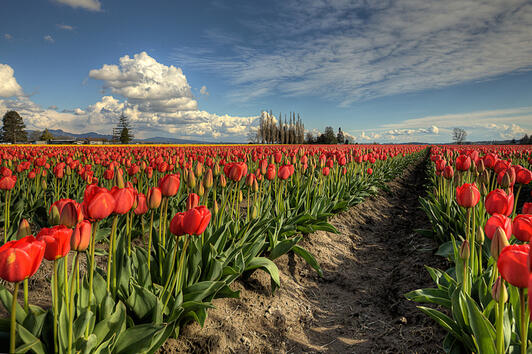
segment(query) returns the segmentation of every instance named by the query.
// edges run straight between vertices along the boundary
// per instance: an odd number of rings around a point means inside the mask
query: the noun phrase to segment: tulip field
[[[419,204],[432,228],[417,230],[419,237],[431,237],[439,245],[433,256],[446,258],[448,269],[426,268],[435,286],[408,292],[405,299],[430,305],[418,307],[448,333],[441,346],[448,353],[474,352],[483,353],[527,352],[532,302],[527,290],[532,281],[531,254],[528,242],[532,234],[530,148],[526,146],[465,146],[373,145],[318,146],[288,145],[181,146],[36,146],[22,145],[0,148],[0,207],[2,228],[0,254],[0,300],[7,315],[0,319],[0,352],[69,353],[154,353],[170,338],[178,338],[183,327],[194,321],[203,327],[215,299],[240,297],[232,283],[245,280],[258,271],[268,275],[272,293],[282,286],[276,260],[289,253],[306,263],[319,277],[324,273],[314,255],[301,245],[306,236],[319,231],[338,232],[329,221],[332,215],[346,210],[378,192],[411,165],[427,159],[429,182]],[[31,301],[35,289],[31,280],[39,270],[46,273],[45,299],[36,304]]]
[[[320,276],[323,272],[314,256],[299,244],[305,236],[319,230],[333,233],[337,231],[328,221],[333,214],[341,212],[375,194],[413,162],[427,157],[427,146],[406,145],[306,146],[302,145],[180,146],[19,146],[1,147],[0,187],[2,231],[0,253],[0,300],[7,314],[0,322],[0,352],[73,353],[154,353],[169,339],[179,337],[181,328],[192,321],[204,325],[215,298],[238,298],[239,292],[232,289],[232,283],[257,271],[265,272],[270,279],[272,292],[282,286],[275,260],[288,253],[294,254]],[[46,268],[47,293],[39,305],[32,303],[32,276]],[[493,265],[489,261],[483,268],[470,262],[476,273],[467,273],[470,281],[461,287],[470,291]],[[437,179],[440,193],[434,195],[434,202],[452,194]],[[518,292],[510,287],[508,311],[512,322],[515,309],[510,305]],[[455,248],[460,246],[460,229],[445,228],[455,234]],[[463,211],[453,204],[451,211],[463,219]],[[450,287],[441,271],[438,285]],[[519,335],[515,334],[507,344],[519,344]],[[462,179],[473,179],[474,175],[468,172]],[[477,225],[484,221],[479,210]],[[448,341],[456,346],[459,342],[453,337]],[[474,248],[472,231],[467,236]],[[458,276],[455,287],[464,281]]]
[[[420,310],[441,325],[447,333],[443,345],[444,352],[455,353],[475,352],[480,353],[529,353],[531,336],[528,330],[532,311],[532,292],[528,292],[532,284],[532,255],[529,244],[532,233],[532,208],[530,182],[532,178],[530,146],[481,146],[475,147],[441,146],[431,148],[430,158],[432,162],[429,174],[433,177],[427,196],[421,199],[421,206],[429,219],[432,230],[419,230],[420,234],[436,239],[440,246],[435,256],[444,256],[449,261],[449,269],[426,268],[434,282],[434,287],[409,292],[405,297],[416,302],[437,305],[431,307],[419,306]]]

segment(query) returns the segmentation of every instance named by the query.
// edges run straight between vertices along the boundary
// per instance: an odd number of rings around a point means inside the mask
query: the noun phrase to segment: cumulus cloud
[[[51,35],[46,35],[42,38],[46,41],[50,43],[54,43],[55,41]]]
[[[199,139],[207,141],[211,140],[240,141],[246,138],[248,132],[258,125],[258,116],[238,117],[225,114],[221,115],[200,110],[197,101],[193,98],[190,85],[181,69],[159,63],[147,53],[143,52],[130,57],[126,55],[119,60],[119,65],[104,65],[99,69],[91,70],[89,76],[94,79],[103,81],[106,90],[110,90],[111,94],[104,95],[99,101],[84,108],[58,111],[56,105],[45,109],[31,101],[28,97],[0,100],[0,112],[12,109],[18,111],[24,119],[28,128],[41,129],[48,128],[61,129],[80,132],[94,131],[109,134],[116,125],[121,114],[128,116],[139,138],[155,136],[170,136]],[[23,90],[16,84],[11,67],[5,65],[0,67],[0,96],[7,97],[21,95]]]
[[[23,95],[23,91],[21,87],[17,82],[14,76],[14,70],[9,65],[0,63],[0,97],[6,97],[19,96]]]
[[[200,90],[200,94],[208,96],[209,94],[208,90],[207,92],[207,88],[206,86],[202,86]]]
[[[225,75],[237,86],[233,96],[244,100],[276,93],[298,96],[318,95],[345,105],[356,101],[427,89],[444,87],[474,80],[481,80],[518,70],[529,70],[532,66],[532,48],[529,44],[532,21],[532,4],[529,0],[495,1],[429,0],[374,1],[297,0],[277,2],[276,17],[253,18],[248,24],[246,35],[234,35],[230,40],[220,39],[221,34],[211,35],[213,43],[222,43],[224,53],[206,50],[197,55],[175,52],[175,58],[189,67],[196,67]],[[226,55],[229,50],[235,55]]]
[[[57,24],[57,27],[60,29],[69,31],[73,31],[74,29],[74,27],[69,25],[63,24]]]
[[[67,5],[74,8],[79,8],[91,11],[101,11],[101,6],[100,1],[96,0],[55,0],[56,2]]]

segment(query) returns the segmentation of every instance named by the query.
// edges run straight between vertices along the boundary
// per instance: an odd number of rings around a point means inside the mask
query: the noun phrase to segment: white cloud
[[[171,136],[209,141],[210,140],[240,141],[245,139],[248,132],[258,124],[258,116],[237,117],[226,114],[220,115],[199,110],[197,102],[192,96],[190,87],[185,76],[180,68],[163,65],[143,52],[132,57],[126,56],[120,58],[120,65],[104,65],[101,69],[91,70],[89,76],[94,79],[102,80],[113,95],[105,95],[97,102],[83,109],[79,108],[58,112],[56,105],[45,109],[31,101],[28,97],[0,100],[0,112],[13,109],[20,113],[29,129],[62,129],[74,132],[83,132],[94,131],[108,135],[116,124],[120,115],[125,114],[130,120],[138,138],[157,136]],[[15,81],[12,69],[7,65],[0,67],[0,79],[5,77],[7,80],[0,80],[0,85],[5,85],[9,76],[21,92],[11,89],[4,96],[0,87],[0,96],[8,97],[14,95],[11,91],[22,95],[22,90]]]
[[[208,96],[209,94],[208,90],[207,92],[207,88],[206,86],[202,86],[200,90],[200,94]]]
[[[13,39],[13,36],[11,34],[7,33],[4,34],[4,39],[9,40]]]
[[[74,8],[80,8],[91,11],[99,11],[101,10],[101,6],[100,1],[96,0],[55,0],[56,2],[70,6]]]
[[[190,56],[181,52],[175,54],[175,58],[189,67],[193,66],[225,75],[238,87],[232,97],[250,99],[275,93],[320,96],[347,105],[354,101],[453,85],[474,80],[481,80],[518,70],[529,70],[532,66],[532,50],[530,29],[532,25],[532,2],[525,0],[464,1],[460,0],[409,0],[378,2],[368,1],[301,0],[280,2],[278,14],[274,20],[253,17],[248,23],[250,35],[224,40],[223,53],[211,52]],[[220,33],[210,37],[213,42],[220,43]],[[232,51],[234,55],[227,55],[227,51]]]
[[[46,41],[50,43],[54,43],[55,41],[52,37],[51,35],[46,35],[42,38]]]
[[[362,139],[370,140],[365,133],[380,134],[382,141],[391,141],[404,142],[419,141],[442,142],[450,142],[453,128],[458,127],[465,129],[468,134],[468,140],[475,141],[521,138],[525,134],[532,134],[532,107],[521,107],[517,108],[484,111],[480,111],[422,117],[404,120],[396,123],[384,124],[373,129],[351,131],[356,134],[360,133]]]
[[[14,71],[9,65],[0,63],[0,97],[6,97],[19,96],[23,95],[23,91],[21,87],[17,82],[14,76]]]
[[[57,24],[57,27],[60,29],[69,31],[73,31],[74,29],[74,27],[70,25],[62,24]]]

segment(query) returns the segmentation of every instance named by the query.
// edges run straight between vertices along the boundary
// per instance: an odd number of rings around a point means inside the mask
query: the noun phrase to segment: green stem
[[[527,354],[528,323],[529,325],[527,309],[525,303],[525,296],[523,288],[519,288],[520,303],[521,337],[521,354]]]
[[[94,268],[95,246],[95,239],[98,222],[97,221],[93,224],[92,233],[90,247],[90,260],[89,281],[89,286],[88,305],[90,308],[93,291],[93,280]],[[86,337],[88,337],[88,333],[89,329],[87,325],[86,333]]]
[[[118,215],[114,215],[111,232],[110,237],[109,247],[108,254],[107,275],[107,291],[110,292],[111,288],[111,283],[113,264],[114,249],[115,247],[114,242],[115,244],[115,237],[118,218]]]
[[[26,313],[29,314],[29,310],[28,293],[29,295],[28,286],[28,278],[26,278],[23,283],[24,289],[24,308]]]
[[[504,298],[500,294],[499,299],[497,306],[497,311],[496,334],[496,347],[497,353],[501,354],[504,353],[504,336],[503,329],[504,307],[504,301],[503,303]]]
[[[151,255],[152,237],[153,219],[155,211],[153,210],[151,210],[150,223],[149,231],[148,244],[148,270],[150,270],[151,260]]]
[[[10,353],[15,353],[16,337],[16,312],[17,298],[19,287],[19,283],[18,281],[15,285],[14,291],[12,299],[11,313],[10,334]]]
[[[74,272],[72,272],[71,277],[72,277],[71,282],[70,292],[69,315],[68,340],[68,353],[70,354],[72,351],[73,324],[74,318],[74,298],[75,288],[74,283],[75,279],[74,279],[78,269],[79,269],[79,252],[76,252],[75,261]]]
[[[58,351],[57,333],[58,321],[58,308],[59,304],[58,297],[58,274],[57,265],[58,261],[54,259],[53,268],[53,332],[54,348],[54,352],[57,353]]]

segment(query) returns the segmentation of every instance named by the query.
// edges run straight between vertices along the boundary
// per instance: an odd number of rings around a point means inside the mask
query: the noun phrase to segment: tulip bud
[[[28,236],[32,234],[30,225],[29,223],[26,219],[22,219],[20,222],[17,232],[16,239],[19,240],[24,237]]]
[[[219,178],[220,178],[220,186],[223,188],[225,188],[227,184],[227,182],[225,177],[222,173]]]
[[[511,179],[510,175],[506,172],[503,176],[500,185],[504,188],[509,188],[511,184]]]
[[[219,211],[219,207],[217,202],[218,201],[214,200],[214,204],[213,209],[214,214],[217,215]]]
[[[42,189],[46,191],[47,189],[47,184],[46,179],[42,179],[41,181],[41,185]]]
[[[72,174],[72,170],[69,165],[68,167],[67,165],[66,170],[66,175],[69,176]]]
[[[254,203],[251,211],[251,219],[255,220],[258,216],[258,207],[256,203]]]
[[[48,219],[48,223],[52,226],[58,225],[60,221],[60,213],[58,209],[55,205],[52,205],[52,206],[49,212]]]
[[[475,236],[476,236],[476,240],[481,246],[484,243],[485,237],[484,231],[482,227],[483,226],[479,226]]]
[[[240,204],[243,200],[243,197],[242,190],[239,190],[239,195],[238,200]]]
[[[483,160],[479,160],[476,164],[476,168],[477,172],[481,175],[485,170],[485,168]]]
[[[258,179],[254,179],[253,184],[253,190],[254,192],[258,192],[259,188],[257,180]]]
[[[491,290],[491,294],[493,299],[497,302],[502,301],[502,303],[506,303],[508,299],[508,295],[506,287],[503,280],[502,280],[501,276],[499,276],[494,283]]]
[[[71,249],[77,251],[84,251],[88,248],[91,236],[92,226],[90,222],[85,220],[80,223],[76,225],[71,238]]]
[[[491,242],[491,253],[492,257],[496,260],[498,260],[499,255],[504,248],[509,245],[508,239],[505,232],[501,227],[497,227]]]
[[[490,173],[487,169],[483,171],[480,176],[480,182],[484,184],[488,184],[490,179]]]
[[[469,259],[470,253],[470,246],[468,240],[464,240],[462,243],[462,244],[459,251],[459,256],[462,260],[466,260]]]
[[[219,176],[221,172],[221,170],[220,166],[218,162],[217,161],[214,165],[214,172],[213,170],[214,176]]]
[[[152,187],[149,191],[147,197],[147,202],[148,208],[152,209],[156,209],[160,206],[162,199],[162,194],[160,188],[156,187]]]
[[[195,173],[198,177],[198,178],[202,176],[203,172],[203,164],[198,162],[195,167]]]
[[[187,186],[190,188],[194,188],[196,184],[196,180],[194,172],[191,170],[188,171],[187,182]]]
[[[212,188],[213,184],[213,173],[212,169],[208,169],[203,178],[203,186],[207,189]]]
[[[482,195],[486,195],[488,194],[488,190],[487,189],[486,184],[482,183],[484,184],[481,184],[481,191]]]
[[[115,185],[119,188],[124,188],[125,186],[125,184],[123,178],[123,172],[121,168],[115,168]]]
[[[198,187],[198,194],[201,198],[204,195],[205,191],[203,184],[199,184]]]

